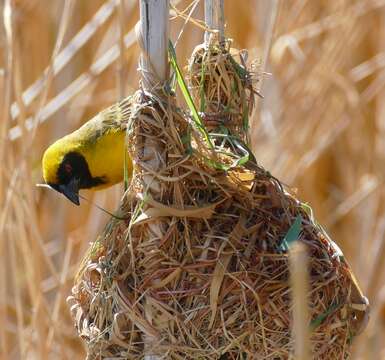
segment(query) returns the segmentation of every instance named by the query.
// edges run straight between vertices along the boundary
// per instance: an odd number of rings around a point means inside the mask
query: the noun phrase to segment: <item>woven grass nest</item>
[[[281,183],[255,162],[251,155],[245,162],[242,149],[247,148],[232,131],[244,122],[244,110],[234,111],[219,125],[229,130],[216,135],[217,128],[212,126],[211,145],[191,118],[176,107],[173,97],[164,100],[140,90],[132,101],[132,118],[128,131],[129,153],[135,161],[133,178],[120,207],[120,215],[126,220],[111,219],[105,230],[93,244],[85,258],[69,300],[77,329],[87,345],[88,359],[143,359],[145,354],[153,353],[164,359],[288,359],[292,357],[293,345],[291,334],[291,290],[289,284],[287,234],[296,222],[300,227],[299,241],[305,244],[309,254],[311,334],[311,344],[314,359],[345,359],[349,357],[349,343],[362,328],[367,310],[365,301],[343,256],[313,218],[309,209],[282,187]],[[158,141],[160,157],[159,168],[156,173],[149,169],[144,146],[145,142]],[[225,48],[216,47],[211,55],[203,54],[211,49],[199,49],[199,58],[211,58],[210,63],[199,62],[208,68],[213,57],[222,57],[217,61],[234,62]],[[214,89],[193,85],[192,95],[197,102],[207,97],[206,103],[215,104]],[[244,79],[236,86],[247,96],[235,105],[240,106],[251,101],[250,83]],[[196,51],[190,65],[190,80],[199,72]],[[221,111],[208,107],[218,120]],[[211,84],[210,71],[206,73],[204,83]],[[151,347],[144,345],[146,338],[152,338]],[[228,101],[220,90],[220,103]]]
[[[247,55],[247,51],[239,51],[230,47],[231,43],[228,39],[222,46],[218,45],[218,41],[214,35],[211,38],[212,43],[198,45],[194,50],[189,62],[188,69],[188,74],[190,89],[195,95],[195,102],[198,108],[202,113],[202,117],[208,130],[214,130],[220,126],[226,127],[232,134],[236,134],[242,139],[248,141],[248,116],[252,112],[254,105],[254,94],[259,94],[255,89],[255,85],[258,80],[256,72],[246,68]]]

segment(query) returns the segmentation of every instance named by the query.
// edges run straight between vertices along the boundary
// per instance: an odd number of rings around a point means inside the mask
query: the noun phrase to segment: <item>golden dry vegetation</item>
[[[0,152],[1,171],[0,185],[0,359],[83,359],[84,350],[74,330],[66,298],[70,292],[79,263],[90,242],[94,240],[109,218],[98,209],[84,200],[79,209],[57,194],[34,186],[41,180],[40,162],[43,151],[51,142],[76,128],[98,111],[133,91],[138,87],[137,61],[139,49],[135,42],[134,27],[139,17],[137,1],[99,0],[6,0],[1,3],[0,59],[1,133]],[[383,340],[385,315],[383,283],[385,244],[385,216],[383,183],[385,152],[385,109],[382,103],[385,92],[385,0],[281,0],[279,8],[271,0],[225,0],[227,36],[234,38],[233,47],[249,49],[249,60],[256,59],[256,66],[263,67],[266,51],[270,50],[261,92],[263,96],[252,119],[252,139],[255,156],[272,174],[297,191],[298,197],[312,205],[318,220],[341,247],[371,304],[371,320],[367,329],[356,341],[355,359],[382,359],[385,355]],[[187,23],[177,44],[179,62],[185,65],[192,49],[204,39],[202,29],[193,23]],[[122,192],[121,186],[98,193],[84,193],[87,198],[107,209],[114,210]],[[176,39],[185,22],[179,17],[172,20],[172,39]],[[194,18],[203,19],[202,0],[193,13]],[[174,1],[179,10],[184,10],[190,1]],[[275,27],[269,27],[276,11]]]

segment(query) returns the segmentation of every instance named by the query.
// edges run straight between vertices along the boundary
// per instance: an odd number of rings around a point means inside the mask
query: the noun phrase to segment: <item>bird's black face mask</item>
[[[87,163],[83,155],[76,152],[69,152],[64,158],[60,165],[57,173],[58,183],[56,184],[47,184],[65,196],[72,202],[77,205],[79,205],[79,190],[91,188],[105,183],[105,177],[92,177]]]
[[[72,202],[77,205],[80,205],[79,198],[79,180],[76,178],[72,178],[69,183],[65,184],[47,184],[55,190],[63,194],[68,199]]]

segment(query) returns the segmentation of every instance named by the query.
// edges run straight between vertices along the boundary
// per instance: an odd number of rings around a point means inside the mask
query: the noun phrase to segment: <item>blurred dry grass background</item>
[[[66,302],[78,264],[90,241],[94,240],[107,220],[106,214],[85,202],[78,209],[62,197],[34,186],[41,181],[40,161],[43,151],[51,142],[76,128],[98,111],[133,91],[138,85],[137,63],[138,55],[133,29],[139,17],[137,0],[3,0],[0,4],[2,18],[0,28],[0,300],[0,359],[83,359],[84,350],[74,331]],[[372,305],[370,326],[356,343],[356,359],[385,359],[385,290],[383,284],[385,264],[385,216],[383,179],[385,172],[385,0],[281,0],[274,29],[268,29],[277,3],[272,0],[225,0],[226,34],[234,40],[234,47],[249,49],[249,59],[264,59],[265,49],[272,46],[261,91],[264,97],[252,119],[252,140],[256,158],[275,176],[298,190],[298,196],[312,206],[317,218],[343,250]],[[177,46],[179,61],[184,66],[194,46],[203,40],[201,28],[188,23]],[[121,194],[120,185],[108,190],[86,196],[107,209],[114,209]],[[172,34],[174,41],[184,23],[183,18],[172,19]],[[203,1],[195,9],[193,18],[203,19]],[[176,5],[180,11],[192,2],[183,0]]]

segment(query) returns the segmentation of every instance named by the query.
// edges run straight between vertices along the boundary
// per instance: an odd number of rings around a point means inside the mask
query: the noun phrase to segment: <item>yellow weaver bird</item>
[[[43,176],[47,185],[64,195],[75,204],[79,206],[79,189],[93,189],[97,190],[111,186],[123,180],[124,174],[125,148],[125,136],[127,124],[131,113],[130,98],[127,98],[101,112],[74,132],[58,140],[47,148],[43,156],[42,162]],[[132,165],[131,160],[127,159],[127,171],[130,177],[132,173]]]

